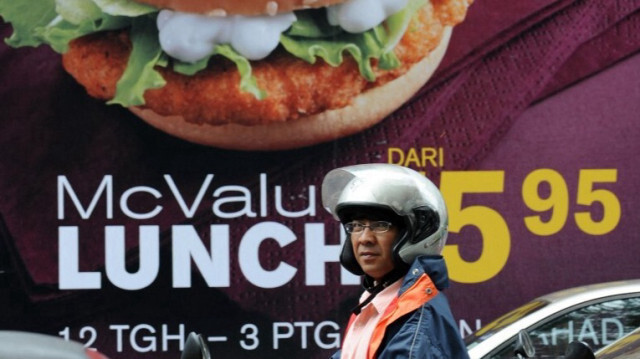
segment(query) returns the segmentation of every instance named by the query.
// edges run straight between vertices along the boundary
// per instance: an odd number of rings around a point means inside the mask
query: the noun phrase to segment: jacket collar
[[[448,273],[445,261],[441,255],[424,255],[416,258],[412,264],[404,278],[399,294],[401,294],[407,290],[422,274],[426,273],[435,285],[438,290],[442,290],[449,287],[449,282]]]

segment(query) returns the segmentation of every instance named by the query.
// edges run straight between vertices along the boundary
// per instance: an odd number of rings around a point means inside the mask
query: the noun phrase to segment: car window
[[[636,358],[640,357],[640,327],[630,334],[617,341],[612,344],[605,347],[596,353],[596,358],[601,359],[609,359]]]
[[[615,299],[604,302],[584,306],[565,313],[550,320],[528,331],[536,350],[535,358],[557,358],[563,356],[569,343],[576,340],[585,342],[595,351],[617,340],[640,326],[640,297]],[[515,337],[511,343],[496,353],[489,356],[491,358],[514,358]]]
[[[535,300],[511,311],[471,334],[464,339],[467,349],[471,349],[477,345],[501,330],[505,327],[517,321],[522,318],[543,308],[549,304],[549,301],[539,300]]]

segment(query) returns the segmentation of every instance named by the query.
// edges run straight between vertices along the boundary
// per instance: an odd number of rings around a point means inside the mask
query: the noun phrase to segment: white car
[[[583,286],[552,293],[535,299],[501,317],[466,337],[465,340],[471,359],[513,358],[518,332],[524,329],[529,335],[535,348],[535,358],[557,358],[563,356],[570,342],[577,341],[586,342],[594,352],[621,338],[640,326],[640,280],[628,280]]]
[[[617,341],[609,345],[598,351],[594,356],[598,359],[607,359],[640,358],[640,328],[639,328]]]
[[[81,344],[73,341],[67,341],[59,337],[45,334],[17,331],[8,331],[0,330],[0,358],[5,359],[100,359],[109,359],[101,353],[95,350],[86,348]]]

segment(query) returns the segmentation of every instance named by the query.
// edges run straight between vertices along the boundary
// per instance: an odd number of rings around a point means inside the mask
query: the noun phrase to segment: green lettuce
[[[240,90],[253,94],[256,98],[261,100],[266,98],[266,92],[258,87],[256,79],[252,75],[252,69],[249,60],[241,55],[226,43],[225,45],[217,45],[209,56],[202,59],[194,63],[188,63],[176,60],[174,61],[173,70],[176,72],[186,75],[193,75],[207,67],[208,63],[212,56],[218,55],[222,56],[235,63],[237,69],[240,75]]]
[[[410,0],[405,8],[391,16],[382,24],[361,34],[351,34],[343,31],[340,27],[330,25],[324,16],[313,16],[313,12],[325,10],[311,10],[297,13],[297,20],[288,31],[281,36],[281,43],[288,52],[310,63],[314,63],[319,57],[332,66],[339,66],[343,60],[343,55],[346,51],[354,58],[358,65],[361,75],[369,81],[375,81],[375,75],[371,63],[372,59],[378,59],[378,67],[384,70],[394,69],[401,64],[392,51],[407,29],[411,20],[420,8],[426,4],[426,0]]]
[[[409,25],[411,20],[415,15],[419,9],[426,5],[427,0],[410,0],[405,8],[391,16],[384,22],[388,32],[387,42],[384,49],[384,53],[391,51],[400,40],[406,31]]]
[[[48,45],[56,52],[63,53],[67,51],[69,42],[74,39],[85,35],[101,31],[118,29],[126,27],[130,24],[130,18],[112,16],[103,12],[90,0],[40,0],[35,7],[34,2],[22,0],[0,0],[0,13],[6,22],[11,22],[14,32],[5,42],[12,47]]]
[[[33,6],[33,2],[23,1],[0,0],[0,14],[6,22],[12,22],[13,32],[11,36],[5,40],[8,45],[15,47],[40,45],[42,41],[37,34],[41,32],[45,28],[57,17],[55,1],[51,0],[43,0],[38,3],[39,6]]]
[[[92,22],[102,17],[103,12],[95,3],[90,0],[64,0],[66,1],[56,0],[55,3],[55,9],[57,14],[63,19],[74,25],[80,25],[86,22]]]
[[[163,59],[164,55],[160,46],[156,32],[152,31],[155,29],[155,21],[147,17],[143,17],[134,19],[132,24],[131,39],[133,48],[125,71],[119,80],[116,87],[116,94],[114,98],[107,103],[112,104],[119,104],[126,107],[144,105],[144,94],[148,89],[159,88],[165,86],[166,82],[159,72],[155,70],[155,66],[159,64]]]
[[[343,61],[343,55],[346,50],[358,63],[359,70],[363,77],[370,81],[375,81],[375,75],[371,63],[371,59],[378,59],[380,68],[389,69],[399,66],[399,62],[393,53],[384,51],[387,40],[387,35],[380,25],[375,28],[360,34],[355,34],[343,33],[329,37],[312,38],[301,36],[292,36],[286,33],[281,36],[281,43],[288,52],[310,63],[315,63],[317,58],[321,58],[331,66],[339,66]]]
[[[143,15],[150,14],[158,11],[155,7],[128,0],[89,0],[94,2],[103,12],[113,16],[137,17]],[[64,1],[68,0],[61,0]]]
[[[174,71],[187,75],[193,75],[206,68],[212,56],[222,56],[234,62],[240,74],[240,89],[262,99],[268,96],[258,85],[253,75],[250,61],[238,53],[229,45],[218,45],[209,56],[195,63],[185,63],[168,57],[160,48],[155,20],[158,12],[156,8],[129,0],[0,0],[0,14],[5,21],[12,24],[13,34],[4,41],[12,47],[48,45],[60,54],[68,51],[70,41],[81,36],[102,31],[130,28],[133,49],[126,68],[117,85],[116,96],[107,103],[125,106],[138,106],[144,104],[144,93],[148,90],[164,86],[165,81],[155,67],[171,66]],[[296,12],[297,21],[281,35],[280,42],[284,49],[293,55],[313,64],[320,58],[332,66],[339,66],[344,60],[345,53],[354,58],[363,77],[370,81],[376,80],[371,61],[377,59],[377,66],[382,69],[395,69],[400,63],[392,50],[406,30],[412,18],[426,0],[410,0],[406,8],[388,18],[384,23],[361,34],[351,34],[327,22],[324,9],[304,10]]]

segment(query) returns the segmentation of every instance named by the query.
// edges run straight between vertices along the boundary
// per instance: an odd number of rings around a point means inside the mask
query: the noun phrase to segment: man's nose
[[[362,243],[369,243],[374,241],[376,237],[375,238],[375,233],[368,227],[364,227],[362,232],[358,234],[358,241]]]

